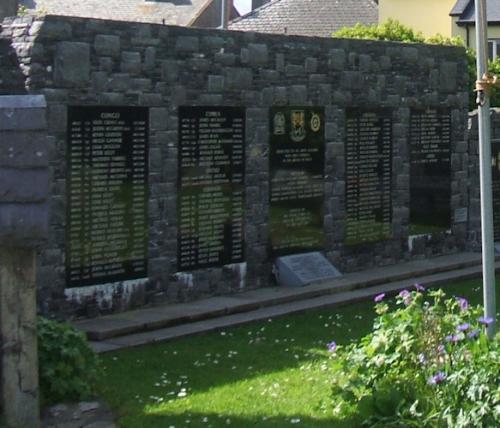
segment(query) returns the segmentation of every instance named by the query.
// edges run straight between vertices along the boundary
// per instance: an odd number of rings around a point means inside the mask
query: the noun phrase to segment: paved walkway
[[[272,287],[244,292],[232,296],[214,297],[188,303],[163,305],[75,322],[75,326],[87,333],[93,348],[98,352],[105,352],[193,335],[278,316],[306,311],[312,309],[334,306],[368,298],[381,292],[394,293],[417,282],[427,286],[444,284],[458,280],[481,276],[481,256],[477,253],[460,253],[431,259],[419,260],[347,274],[335,279],[297,288]],[[500,271],[500,261],[495,266]]]
[[[54,405],[44,410],[42,417],[42,428],[117,428],[114,422],[113,416],[108,406],[102,401],[97,400],[90,402],[68,403]]]

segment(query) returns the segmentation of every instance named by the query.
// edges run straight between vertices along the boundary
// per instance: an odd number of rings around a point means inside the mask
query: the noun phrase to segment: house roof
[[[459,16],[457,23],[460,24],[475,24],[475,4],[474,0],[458,0],[454,7],[450,13],[451,16]],[[500,24],[500,0],[486,0],[486,4],[487,18],[488,23],[496,23]]]
[[[470,0],[458,0],[452,9],[450,13],[450,16],[458,16],[462,14],[470,3]]]
[[[186,26],[191,20],[205,9],[213,0],[91,0],[20,0],[20,4],[30,9],[35,9],[44,13],[58,15],[117,20],[168,24]]]
[[[251,31],[271,33],[329,37],[332,33],[343,27],[350,27],[359,22],[365,25],[378,24],[378,6],[374,0],[273,0],[268,3],[233,21],[229,26],[229,30]]]

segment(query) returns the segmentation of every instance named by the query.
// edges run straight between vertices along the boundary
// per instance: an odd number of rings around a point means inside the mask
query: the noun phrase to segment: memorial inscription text
[[[237,107],[179,107],[179,169],[178,192],[178,270],[182,271],[241,262],[244,258],[244,173],[245,155],[244,151],[245,133],[245,109]]]
[[[148,108],[137,107],[69,106],[68,111],[68,144],[67,148],[68,164],[67,196],[66,269],[66,287],[84,286],[147,277],[148,221],[147,217],[148,171]]]
[[[270,111],[270,126],[271,130],[270,147],[270,218],[271,250],[272,256],[278,256],[324,249],[324,232],[323,228],[324,208],[324,172],[325,156],[324,107],[272,107]]]
[[[346,113],[346,139],[345,148],[346,170],[346,209],[347,213],[345,245],[356,245],[388,239],[392,236],[392,201],[391,197],[392,181],[392,122],[391,111],[387,109],[368,111],[356,109],[348,109]]]
[[[410,234],[419,234],[448,229],[451,225],[451,116],[448,110],[428,110],[424,111],[412,110],[410,121]]]

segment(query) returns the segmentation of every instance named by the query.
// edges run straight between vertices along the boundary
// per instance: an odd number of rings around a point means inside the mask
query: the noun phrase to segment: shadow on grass
[[[339,345],[355,341],[370,332],[374,316],[373,301],[364,301],[347,306],[311,311],[303,314],[288,316],[244,326],[229,328],[219,332],[107,354],[103,358],[108,371],[102,382],[104,395],[120,419],[120,425],[126,428],[151,427],[187,426],[185,420],[200,418],[198,426],[209,427],[201,419],[206,416],[210,419],[211,405],[206,403],[206,414],[189,413],[188,409],[171,407],[162,411],[170,413],[161,416],[159,408],[155,413],[144,414],[144,403],[150,402],[152,396],[161,396],[167,400],[176,396],[180,389],[186,387],[190,397],[205,392],[223,408],[231,409],[229,401],[236,396],[243,401],[251,399],[237,383],[272,383],[277,378],[289,375],[299,381],[298,390],[307,389],[307,385],[301,386],[300,382],[308,382],[306,374],[296,369],[302,366],[327,359],[326,344],[334,339]],[[293,426],[290,415],[263,420],[256,408],[257,416],[240,417],[236,419],[226,415],[232,422],[229,426],[246,427],[270,427]],[[447,296],[465,296],[473,305],[481,303],[481,280],[470,280],[444,287]],[[332,419],[315,419],[310,416],[296,417],[301,420],[300,426],[315,427],[346,427],[355,425]],[[219,393],[215,391],[226,386],[233,388]],[[276,410],[271,402],[269,409]],[[168,384],[160,383],[167,378]],[[212,414],[213,419],[218,419],[216,414]],[[287,373],[295,369],[296,373]],[[304,413],[302,409],[294,410]]]
[[[143,420],[145,424],[142,428],[165,427],[174,426],[177,428],[188,427],[192,428],[199,427],[207,428],[229,427],[245,428],[250,427],[268,428],[291,427],[324,428],[356,428],[360,426],[356,421],[349,419],[340,420],[331,418],[326,419],[317,419],[301,415],[288,415],[267,417],[259,415],[252,417],[235,417],[230,415],[204,414],[187,412],[176,415],[169,415],[147,414]],[[125,424],[124,428],[132,428],[134,427]]]

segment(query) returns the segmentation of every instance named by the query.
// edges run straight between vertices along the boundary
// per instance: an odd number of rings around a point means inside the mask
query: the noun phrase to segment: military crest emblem
[[[283,112],[277,112],[274,116],[273,122],[274,130],[274,135],[284,135],[285,133],[285,116]]]
[[[300,142],[304,140],[306,136],[305,123],[305,114],[304,110],[291,110],[291,127],[290,138],[295,142]]]
[[[313,113],[310,122],[310,126],[312,131],[315,132],[319,132],[321,128],[321,119],[319,115],[315,113]]]

